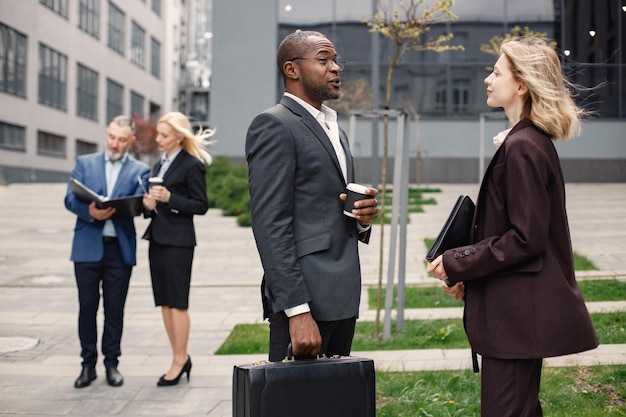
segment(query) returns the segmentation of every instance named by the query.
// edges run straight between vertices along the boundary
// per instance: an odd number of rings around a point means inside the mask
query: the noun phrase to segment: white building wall
[[[148,115],[150,101],[156,104],[163,110],[172,109],[177,73],[171,68],[174,34],[167,35],[166,26],[177,17],[170,12],[180,10],[179,1],[169,0],[163,3],[161,17],[151,10],[151,1],[115,1],[115,5],[125,13],[125,52],[124,57],[108,47],[108,28],[109,0],[100,0],[100,22],[99,35],[97,39],[79,28],[79,1],[68,1],[68,18],[59,15],[36,0],[1,0],[0,5],[0,21],[5,25],[27,36],[27,64],[26,98],[19,97],[0,91],[0,121],[26,127],[26,152],[0,149],[0,167],[21,168],[62,173],[71,171],[75,160],[75,141],[79,139],[97,144],[102,150],[106,134],[107,77],[124,86],[123,110],[125,114],[130,114],[131,89],[144,97],[144,116]],[[39,47],[41,43],[67,56],[67,109],[62,110],[38,104]],[[77,62],[98,72],[98,121],[77,116],[76,102],[77,96]],[[37,133],[41,130],[66,137],[66,157],[62,158],[37,155]],[[141,68],[131,62],[130,58],[133,20],[145,30],[145,66]],[[151,37],[161,42],[161,77],[156,79],[150,72]],[[46,178],[30,178],[39,181]]]

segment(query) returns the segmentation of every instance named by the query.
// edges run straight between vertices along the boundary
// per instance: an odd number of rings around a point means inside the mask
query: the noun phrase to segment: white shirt
[[[126,152],[123,157],[113,163],[110,158],[107,152],[105,152],[105,175],[107,190],[107,196],[110,197],[113,191],[122,167],[128,156]],[[112,237],[116,237],[116,233],[112,219],[106,219],[103,231],[103,236]]]
[[[339,133],[339,129],[337,121],[337,114],[334,110],[323,104],[321,105],[321,111],[312,106],[308,103],[300,98],[290,93],[286,92],[283,94],[293,99],[306,109],[319,123],[326,133],[335,151],[343,175],[344,181],[347,185],[347,168],[346,155],[340,141]]]
[[[172,162],[178,155],[182,149],[182,148],[167,158],[166,154],[162,154],[160,170],[157,175],[157,177],[163,178],[163,177],[169,168]]]

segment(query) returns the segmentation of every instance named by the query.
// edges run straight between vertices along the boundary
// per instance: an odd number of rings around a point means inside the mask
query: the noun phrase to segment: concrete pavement
[[[133,273],[127,304],[120,370],[126,378],[123,387],[113,388],[106,384],[103,365],[97,366],[98,378],[90,387],[79,390],[72,388],[80,369],[79,345],[77,337],[77,299],[69,253],[75,217],[63,207],[65,184],[17,184],[0,188],[0,415],[127,416],[151,415],[231,417],[231,378],[233,365],[265,359],[264,355],[215,356],[214,352],[223,342],[235,324],[262,322],[258,287],[262,271],[250,228],[237,227],[234,218],[224,217],[216,210],[195,219],[199,245],[195,255],[190,306],[192,324],[189,350],[193,363],[190,384],[185,381],[174,387],[156,388],[156,380],[169,366],[170,350],[159,312],[153,305],[147,260],[147,241],[138,243],[138,264]],[[574,250],[590,258],[602,270],[591,273],[579,273],[579,279],[610,277],[626,278],[626,184],[567,184],[568,206]],[[439,203],[435,206],[425,206],[425,213],[412,214],[408,229],[407,284],[432,284],[434,280],[425,274],[423,260],[426,250],[422,239],[435,236],[459,193],[476,196],[477,186],[473,184],[436,184],[443,191],[432,195]],[[467,350],[433,350],[423,351],[357,352],[353,355],[374,358],[378,370],[463,369],[471,367]],[[547,366],[566,366],[578,364],[626,363],[626,345],[603,345],[592,352],[547,360]],[[373,286],[378,282],[379,233],[374,232],[370,246],[361,245],[364,286]],[[404,318],[433,318],[460,317],[461,308],[445,309],[407,310]],[[626,302],[589,304],[590,311],[626,311]],[[371,320],[375,313],[367,310],[364,300],[361,315],[363,320]],[[138,217],[135,222],[140,235],[145,228],[147,221]],[[387,259],[389,233],[386,229],[383,247]]]

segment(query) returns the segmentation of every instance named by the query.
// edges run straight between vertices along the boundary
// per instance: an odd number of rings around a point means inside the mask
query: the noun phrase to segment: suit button
[[[454,253],[454,258],[457,259],[460,257],[460,254],[457,252]]]
[[[475,247],[472,247],[470,250],[470,251],[473,255],[476,251]]]
[[[474,231],[477,231],[478,229],[478,225],[474,225]]]
[[[470,255],[470,250],[468,249],[466,249],[464,253],[467,257],[468,256]]]

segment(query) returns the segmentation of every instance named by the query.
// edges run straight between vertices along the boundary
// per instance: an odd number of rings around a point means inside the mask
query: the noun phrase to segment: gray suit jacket
[[[357,316],[360,300],[361,283],[358,241],[368,242],[369,234],[359,236],[356,221],[344,215],[339,193],[345,192],[345,183],[335,152],[327,135],[310,113],[291,98],[283,97],[280,103],[258,115],[251,123],[246,140],[246,156],[248,161],[252,224],[254,234],[264,271],[264,316],[309,302],[313,317],[319,321],[333,321]],[[340,130],[340,139],[346,155],[349,182],[354,181],[354,169],[346,134]]]

